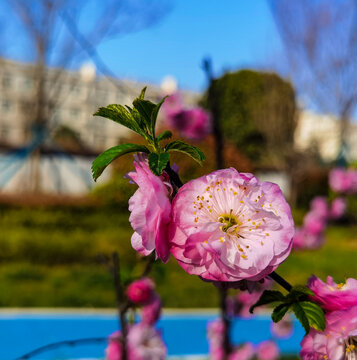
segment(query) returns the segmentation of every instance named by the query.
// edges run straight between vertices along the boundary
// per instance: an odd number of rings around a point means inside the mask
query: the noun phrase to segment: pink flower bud
[[[152,280],[148,278],[144,278],[133,282],[128,286],[127,291],[127,295],[130,301],[135,304],[139,305],[143,305],[149,302],[153,296],[155,286]]]

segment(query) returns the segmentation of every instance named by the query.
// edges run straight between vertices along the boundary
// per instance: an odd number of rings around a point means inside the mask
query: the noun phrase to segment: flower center
[[[357,358],[357,341],[356,337],[351,337],[346,341],[345,342],[345,359],[348,360],[356,360]]]
[[[238,221],[237,217],[234,215],[233,214],[233,209],[231,209],[229,214],[221,214],[218,219],[218,221],[224,224],[226,224],[221,227],[222,231],[227,232],[231,227],[239,224]]]

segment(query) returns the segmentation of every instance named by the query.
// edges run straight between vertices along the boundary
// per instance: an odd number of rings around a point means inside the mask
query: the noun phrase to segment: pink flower
[[[357,192],[357,171],[352,169],[336,168],[330,171],[329,178],[329,183],[332,190],[338,193],[345,193],[352,194]]]
[[[194,140],[198,141],[203,139],[209,134],[210,130],[210,118],[207,112],[202,109],[197,107],[197,108],[181,110],[171,115],[170,119],[170,123],[172,127],[180,131],[184,137]]]
[[[161,307],[162,309],[161,301],[160,297],[156,294],[151,298],[150,302],[145,305],[142,309],[141,317],[143,323],[151,326],[155,324],[159,318],[161,314]]]
[[[128,327],[127,346],[127,350],[128,360],[164,360],[166,357],[167,349],[161,337],[161,333],[154,328],[141,323],[139,323]],[[109,343],[105,351],[106,355],[106,360],[122,360],[122,346],[120,341],[121,333],[122,332],[118,331],[109,336]]]
[[[327,311],[344,310],[349,308],[352,306],[357,305],[357,280],[351,278],[347,279],[346,283],[337,284],[334,282],[332,277],[328,276],[326,283],[325,283],[315,276],[312,276],[308,281],[308,287],[313,291],[315,295],[312,299],[318,303]]]
[[[207,333],[209,341],[209,348],[210,358],[213,360],[223,360],[224,358],[224,350],[222,346],[223,342],[225,327],[224,322],[220,319],[216,319],[208,324],[208,331]]]
[[[303,360],[321,360],[325,359],[338,360],[355,360],[357,357],[357,305],[348,309],[339,311],[334,311],[326,315],[326,328],[324,332],[317,331],[313,329],[310,332],[303,340],[301,344],[301,350],[300,355]]]
[[[142,305],[143,305],[149,302],[153,295],[155,286],[152,280],[148,278],[144,278],[133,282],[128,286],[127,291],[127,295],[130,301],[135,304]]]
[[[313,235],[317,235],[323,232],[326,226],[326,222],[325,218],[321,217],[316,213],[312,211],[310,211],[305,215],[304,220],[304,229],[309,233]]]
[[[278,346],[272,341],[268,340],[262,342],[258,344],[257,349],[258,360],[274,360],[278,359],[280,354],[279,351]]]
[[[327,324],[325,332],[327,340],[326,345],[328,359],[345,360],[353,360],[357,359],[357,305],[346,310],[337,311],[327,314],[326,319]]]
[[[106,360],[121,360],[121,356],[122,346],[120,340],[121,336],[122,336],[120,331],[117,331],[110,335],[108,345],[105,351],[106,356]]]
[[[188,109],[183,107],[182,101],[179,94],[174,94],[167,98],[163,105],[164,110],[166,114],[166,120],[169,127],[178,130],[184,137],[195,140],[202,140],[209,134],[211,130],[210,119],[209,115],[206,111],[199,107]]]
[[[228,359],[231,360],[248,360],[252,359],[255,353],[255,351],[252,343],[246,343],[236,349],[230,354]]]
[[[283,319],[277,323],[272,322],[271,325],[271,331],[273,335],[277,338],[281,339],[285,339],[290,338],[293,332],[293,323],[291,318],[289,315],[285,315]]]
[[[261,182],[251,174],[245,173],[239,173],[233,168],[217,171],[187,183],[178,192],[173,202],[172,217],[172,222],[170,230],[170,249],[172,253],[186,272],[197,275],[209,280],[222,281],[238,281],[244,279],[259,280],[274,271],[278,266],[290,253],[294,231],[294,226],[290,209],[277,185],[269,182]]]
[[[135,157],[134,164],[136,171],[128,173],[127,176],[137,184],[139,188],[129,200],[129,209],[131,213],[129,220],[135,232],[132,236],[131,241],[133,248],[144,255],[148,255],[155,250],[157,257],[161,258],[163,262],[167,262],[169,257],[168,236],[168,225],[170,221],[171,205],[169,198],[169,186],[159,177],[153,174],[149,168],[146,155],[139,155]]]
[[[324,233],[323,232],[315,234],[313,234],[309,232],[304,228],[297,228],[293,239],[293,247],[295,250],[312,249],[316,249],[320,247],[325,241]]]
[[[165,345],[162,339],[160,332],[153,327],[140,323],[131,326],[129,331],[127,341],[128,339],[129,360],[163,360],[166,358],[167,350]]]
[[[326,345],[327,339],[325,334],[314,329],[311,329],[308,335],[304,337],[301,343],[301,347],[300,356],[303,360],[323,360],[328,359]]]
[[[330,218],[334,219],[338,219],[342,217],[344,214],[346,210],[347,206],[346,200],[344,198],[338,197],[332,201],[330,212]]]
[[[329,211],[327,201],[325,197],[317,196],[311,201],[310,206],[311,211],[315,213],[316,215],[317,216],[321,218],[327,219]]]

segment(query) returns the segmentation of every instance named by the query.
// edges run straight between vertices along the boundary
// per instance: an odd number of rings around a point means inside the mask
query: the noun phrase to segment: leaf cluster
[[[116,159],[126,154],[136,152],[140,152],[148,154],[149,166],[152,172],[156,175],[160,175],[169,162],[171,152],[178,152],[183,153],[189,156],[200,164],[205,158],[203,152],[196,147],[190,145],[182,141],[177,140],[169,143],[165,146],[161,146],[160,141],[171,139],[172,135],[171,131],[167,130],[156,136],[156,122],[159,111],[166,98],[166,96],[157,104],[145,99],[146,88],[144,88],[138,98],[133,101],[132,107],[113,104],[98,109],[94,116],[100,116],[111,120],[126,127],[142,137],[146,140],[147,145],[141,145],[129,143],[122,144],[111,148],[100,154],[94,161],[92,165],[92,174],[95,182],[110,163]]]
[[[265,290],[258,301],[250,307],[250,311],[252,314],[256,307],[273,303],[276,305],[273,310],[271,317],[275,323],[279,322],[289,310],[292,310],[297,318],[305,329],[306,333],[309,333],[311,327],[323,331],[325,328],[325,316],[321,307],[314,302],[310,300],[309,296],[314,296],[313,292],[305,286],[295,286],[287,295],[283,295],[280,291],[270,290]]]

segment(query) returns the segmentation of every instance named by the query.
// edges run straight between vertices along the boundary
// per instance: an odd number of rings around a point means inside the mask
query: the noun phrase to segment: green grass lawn
[[[119,251],[123,278],[126,283],[133,277],[139,275],[144,266],[144,261],[139,259],[130,244],[131,230],[128,221],[128,211],[120,208],[91,207],[83,208],[68,207],[64,208],[20,208],[2,207],[0,211],[0,306],[23,307],[115,307],[115,302],[111,277],[103,265],[98,262],[98,252],[109,256],[114,251]],[[357,275],[357,226],[342,227],[334,226],[328,229],[326,244],[319,250],[291,254],[285,263],[276,271],[293,284],[303,284],[312,273],[323,278],[330,274],[340,281]],[[172,257],[167,265],[156,262],[151,275],[156,279],[158,290],[166,307],[216,307],[218,303],[217,291],[213,286],[185,273]]]

